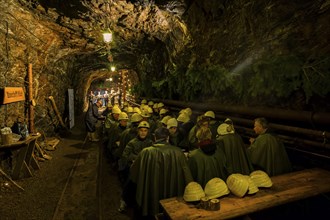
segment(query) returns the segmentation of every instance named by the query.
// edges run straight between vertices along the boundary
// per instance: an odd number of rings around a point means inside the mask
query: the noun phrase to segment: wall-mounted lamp
[[[107,31],[103,33],[103,39],[105,43],[111,43],[113,40],[112,32],[108,30]]]
[[[111,70],[113,73],[116,69],[116,67],[115,66],[111,66]]]

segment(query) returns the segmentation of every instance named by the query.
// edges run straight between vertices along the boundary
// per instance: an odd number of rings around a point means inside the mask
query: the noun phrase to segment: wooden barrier
[[[10,144],[4,144],[0,145],[0,151],[3,150],[12,150],[10,151],[18,150],[15,166],[13,169],[12,176],[13,179],[19,179],[21,175],[22,176],[32,176],[32,173],[30,167],[34,169],[38,169],[40,168],[38,163],[34,157],[33,154],[37,138],[41,136],[39,134],[35,136],[30,135],[26,140],[14,142]]]
[[[233,194],[222,198],[220,198],[220,210],[216,211],[209,211],[196,208],[195,205],[187,203],[181,198],[177,198],[177,197],[161,200],[160,203],[164,210],[164,214],[169,218],[175,220],[186,219],[184,220],[211,219],[217,220],[222,219],[227,219],[242,216],[273,207],[285,204],[318,195],[324,193],[330,192],[330,171],[318,168],[313,168],[272,177],[273,186],[270,188],[261,188],[255,195],[248,195],[242,198],[235,197]]]

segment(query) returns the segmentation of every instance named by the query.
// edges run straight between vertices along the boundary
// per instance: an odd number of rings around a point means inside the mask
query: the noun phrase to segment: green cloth
[[[217,142],[218,147],[222,149],[225,155],[226,159],[227,167],[230,174],[237,173],[248,175],[253,171],[253,167],[249,157],[247,153],[246,147],[240,135],[236,133],[232,134],[228,134],[221,136],[218,137]]]
[[[130,177],[133,182],[137,184],[136,197],[136,201],[141,210],[143,216],[153,216],[160,212],[159,201],[162,199],[183,195],[185,187],[189,182],[193,181],[187,162],[187,160],[180,148],[170,145],[167,143],[163,143],[159,144],[154,144],[153,146],[145,148],[141,151],[136,159],[133,163],[130,170]]]
[[[148,138],[141,140],[141,139],[137,137],[135,138],[134,138],[130,141],[129,141],[124,150],[122,156],[123,162],[129,165],[135,160],[137,156],[143,149],[147,147],[152,146],[152,140]]]
[[[217,148],[214,153],[215,154],[208,155],[204,153],[201,149],[196,149],[190,152],[188,162],[189,167],[191,171],[194,181],[197,182],[204,188],[207,182],[211,179],[215,177],[218,177],[225,181],[227,181],[226,180],[228,176],[228,172],[226,166],[226,159],[222,150]]]
[[[273,135],[269,133],[263,133],[265,134],[260,134],[250,146],[248,149],[248,153],[251,159],[252,164],[254,165],[256,169],[260,169],[266,172],[269,176],[273,176],[289,172],[292,170],[291,164],[284,146],[282,142]]]

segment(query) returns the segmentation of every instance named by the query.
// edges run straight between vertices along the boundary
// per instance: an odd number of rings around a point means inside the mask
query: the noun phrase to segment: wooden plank
[[[259,192],[253,195],[248,195],[242,198],[235,197],[233,194],[222,198],[220,198],[220,211],[208,211],[196,208],[194,205],[187,203],[181,198],[172,198],[161,200],[160,203],[164,209],[164,212],[172,219],[184,219],[188,220],[197,219],[227,219],[242,216],[276,206],[318,195],[319,194],[330,192],[330,172],[319,168],[313,168],[272,177],[273,185],[271,188],[259,189]]]
[[[3,91],[2,104],[6,104],[19,101],[23,101],[25,100],[25,96],[24,92],[23,87],[4,87]]]

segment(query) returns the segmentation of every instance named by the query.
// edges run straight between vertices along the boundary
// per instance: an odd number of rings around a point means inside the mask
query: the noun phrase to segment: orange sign
[[[4,87],[3,92],[3,104],[6,104],[19,101],[24,101],[25,99],[25,95],[24,91],[22,87]]]

